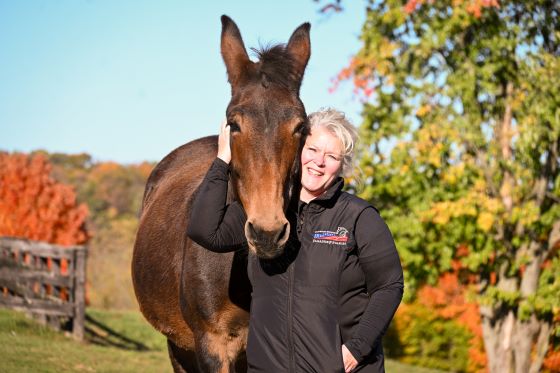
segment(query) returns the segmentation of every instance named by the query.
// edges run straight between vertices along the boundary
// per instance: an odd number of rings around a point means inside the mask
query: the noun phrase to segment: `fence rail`
[[[85,289],[87,249],[83,246],[64,247],[36,241],[26,240],[9,237],[0,237],[0,306],[24,311],[35,316],[45,323],[60,328],[62,322],[66,320],[70,322],[73,335],[77,340],[82,340],[84,335],[85,305]]]

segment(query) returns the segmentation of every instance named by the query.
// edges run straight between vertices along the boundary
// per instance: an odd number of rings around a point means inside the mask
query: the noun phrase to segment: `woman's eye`
[[[339,161],[340,159],[341,158],[337,156],[332,154],[328,154],[327,157],[328,155],[329,159],[336,161]]]

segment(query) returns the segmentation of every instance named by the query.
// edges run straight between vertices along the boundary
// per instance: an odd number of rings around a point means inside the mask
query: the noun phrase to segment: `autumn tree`
[[[408,297],[425,281],[434,283],[457,259],[474,278],[473,289],[479,308],[488,365],[491,372],[538,372],[541,366],[551,337],[560,338],[560,253],[560,183],[559,172],[560,128],[560,2],[548,0],[523,1],[473,0],[426,1],[369,0],[366,20],[361,33],[362,46],[338,80],[350,79],[364,101],[362,135],[364,142],[360,163],[366,183],[361,195],[377,205],[393,230],[405,269]]]
[[[69,186],[56,181],[50,176],[51,167],[46,156],[42,154],[28,155],[16,153],[12,154],[0,152],[0,235],[20,237],[64,245],[84,244],[89,237],[84,225],[88,210],[85,204],[78,204],[73,189]]]

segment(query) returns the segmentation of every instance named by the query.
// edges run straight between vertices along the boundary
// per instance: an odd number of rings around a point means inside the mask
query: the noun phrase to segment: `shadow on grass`
[[[86,320],[85,331],[87,340],[91,343],[98,345],[136,351],[147,351],[151,350],[147,346],[124,335],[96,320],[90,315],[86,314],[85,318]]]

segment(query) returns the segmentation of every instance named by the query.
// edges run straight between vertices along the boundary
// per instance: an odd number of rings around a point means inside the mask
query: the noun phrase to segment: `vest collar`
[[[344,185],[344,180],[342,177],[338,177],[328,189],[321,195],[315,198],[309,202],[309,208],[315,210],[323,210],[328,207],[333,206]],[[306,203],[300,200],[300,207],[299,211],[301,211],[301,206],[305,205]]]

